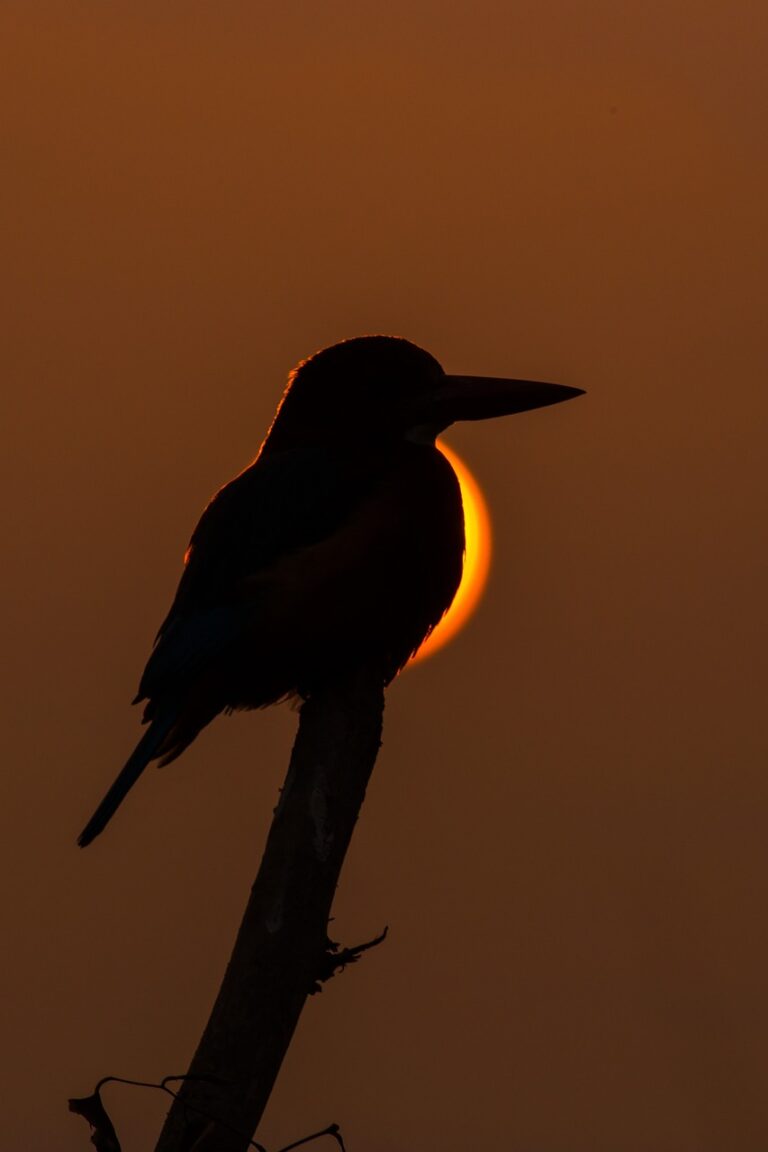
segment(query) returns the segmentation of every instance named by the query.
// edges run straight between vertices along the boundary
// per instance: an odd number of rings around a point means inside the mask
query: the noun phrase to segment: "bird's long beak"
[[[425,405],[424,416],[439,422],[443,427],[460,420],[477,420],[517,413],[561,402],[583,394],[583,389],[542,382],[492,377],[445,375],[424,399]]]

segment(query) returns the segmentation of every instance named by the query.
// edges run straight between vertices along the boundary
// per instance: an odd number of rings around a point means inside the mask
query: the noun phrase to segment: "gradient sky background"
[[[409,672],[389,692],[383,749],[338,894],[334,935],[352,944],[390,925],[389,941],[309,1002],[260,1135],[273,1146],[338,1120],[352,1152],[489,1149],[547,1152],[714,1152],[768,1146],[768,872],[766,259],[768,30],[765,3],[604,0],[513,2],[45,2],[7,0],[0,8],[2,267],[3,801],[2,1146],[73,1152],[89,1147],[86,1127],[65,1105],[107,1073],[153,1079],[184,1070],[207,1016],[257,865],[297,719],[287,707],[215,722],[172,769],[147,774],[106,836],[82,853],[75,836],[138,736],[138,712],[128,707],[153,637],[172,597],[189,534],[207,497],[254,456],[291,365],[319,347],[366,331],[405,335],[432,351],[450,371],[537,377],[588,388],[588,398],[552,410],[454,429],[450,438],[483,483],[494,516],[495,558],[488,595],[473,622],[446,652]],[[152,1148],[166,1104],[161,1096],[114,1088],[107,1095],[127,1151]]]

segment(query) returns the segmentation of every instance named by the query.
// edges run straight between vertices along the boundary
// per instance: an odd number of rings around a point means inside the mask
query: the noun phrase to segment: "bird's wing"
[[[362,477],[358,469],[352,483],[348,472],[328,446],[263,455],[217,493],[206,508],[194,532],[185,559],[185,566],[171,610],[161,626],[141,682],[137,700],[164,694],[173,682],[180,688],[229,646],[258,608],[259,588],[289,556],[308,551],[333,535],[352,514],[375,480],[375,470],[370,466]]]
[[[290,553],[313,544],[335,532],[361,495],[350,489],[340,463],[329,450],[322,448],[264,455],[219,491],[206,508],[193,534],[185,559],[185,569],[172,610],[186,610],[219,601],[222,592],[229,594],[240,580],[249,578]]]

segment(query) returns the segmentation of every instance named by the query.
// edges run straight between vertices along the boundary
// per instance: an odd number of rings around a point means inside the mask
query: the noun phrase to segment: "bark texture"
[[[162,1130],[155,1152],[244,1152],[259,1123],[306,998],[319,979],[329,971],[327,928],[334,892],[380,744],[384,698],[381,682],[358,674],[353,680],[328,686],[304,703],[287,775],[269,833],[263,858],[216,1002],[188,1073],[212,1079],[185,1081]]]

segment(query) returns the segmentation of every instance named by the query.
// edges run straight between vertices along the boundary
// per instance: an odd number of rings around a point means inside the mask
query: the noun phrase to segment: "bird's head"
[[[356,440],[386,442],[406,437],[432,443],[437,435],[456,420],[474,420],[515,413],[559,402],[581,394],[581,390],[552,384],[503,378],[448,375],[434,357],[408,340],[387,336],[367,336],[350,339],[324,349],[299,364],[291,374],[268,436],[269,447],[276,449],[324,440],[341,441]]]

